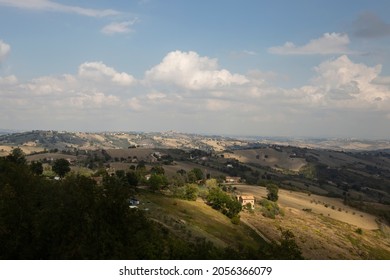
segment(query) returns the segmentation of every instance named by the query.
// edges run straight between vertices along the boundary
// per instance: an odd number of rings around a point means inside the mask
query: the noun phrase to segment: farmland
[[[84,176],[102,182],[98,177],[108,176],[109,180],[117,180],[128,185],[130,194],[142,201],[138,209],[143,210],[147,218],[180,239],[195,243],[204,240],[220,248],[249,252],[256,255],[267,242],[282,242],[282,232],[287,230],[292,232],[304,258],[311,259],[390,259],[389,221],[390,205],[390,154],[385,150],[344,151],[265,143],[256,141],[214,136],[188,135],[173,133],[73,133],[49,131],[28,132],[1,136],[0,140],[2,156],[6,156],[17,146],[26,154],[27,164],[43,162],[43,177],[50,181],[56,176],[52,169],[53,163],[59,159],[67,159],[71,168],[70,176]],[[239,214],[240,222],[233,223],[231,217],[226,216],[226,210],[216,211],[207,200],[207,193],[215,186],[231,197],[242,194],[255,196],[255,209],[249,210],[244,208]],[[279,197],[275,205],[265,203],[267,192],[265,185],[274,184],[279,188]],[[270,216],[263,211],[271,205],[279,210]],[[238,179],[237,183],[224,183],[228,176]],[[194,192],[196,198],[185,193],[189,185]],[[149,179],[154,176],[152,184]]]

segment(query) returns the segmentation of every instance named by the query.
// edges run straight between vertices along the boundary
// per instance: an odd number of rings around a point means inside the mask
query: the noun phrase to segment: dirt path
[[[341,199],[327,197],[315,195],[310,195],[303,193],[284,190],[279,190],[279,198],[278,202],[281,207],[302,211],[305,209],[317,214],[321,214],[340,221],[365,229],[373,230],[379,228],[375,216],[365,213],[345,205],[343,203]],[[243,193],[248,194],[253,194],[257,200],[266,197],[267,192],[265,187],[245,185],[236,185],[237,189]]]

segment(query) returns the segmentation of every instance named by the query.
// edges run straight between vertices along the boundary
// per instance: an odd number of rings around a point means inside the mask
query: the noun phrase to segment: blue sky
[[[0,1],[0,128],[13,129],[44,129],[97,131],[120,130],[164,131],[169,130],[200,133],[272,136],[313,136],[370,138],[377,139],[390,138],[390,23],[388,17],[390,6],[388,1],[239,1],[227,0],[204,1],[152,0],[116,1],[4,0]]]

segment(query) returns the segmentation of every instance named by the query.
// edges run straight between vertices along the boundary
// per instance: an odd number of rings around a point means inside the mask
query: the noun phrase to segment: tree
[[[165,172],[164,168],[160,165],[155,165],[157,166],[153,166],[151,169],[151,173],[153,174],[164,175],[165,173]]]
[[[278,199],[278,189],[279,189],[277,185],[273,184],[268,184],[266,188],[267,188],[267,198],[268,200],[276,202]]]
[[[187,172],[183,169],[181,169],[177,171],[177,174],[180,174],[182,176],[186,175]]]
[[[148,181],[149,185],[153,191],[155,191],[167,186],[168,185],[168,181],[165,175],[152,174],[149,180]]]
[[[237,200],[221,190],[219,187],[209,188],[209,193],[207,196],[207,200],[208,202],[214,209],[218,210],[228,217],[231,218],[238,215],[238,214],[242,209],[241,203]]]
[[[32,161],[30,165],[30,168],[33,173],[37,175],[42,175],[43,171],[43,167],[42,163],[38,161],[39,162]]]
[[[199,168],[194,168],[190,171],[194,173],[197,180],[202,180],[204,176],[204,175],[201,169]]]
[[[288,230],[284,230],[280,229],[282,234],[282,239],[280,245],[279,244],[280,248],[278,251],[278,259],[283,260],[296,260],[303,259],[302,253],[300,249],[295,240],[295,237],[292,231]]]
[[[212,178],[214,179],[210,179],[206,180],[205,184],[207,188],[214,188],[218,187],[218,183],[216,179]]]
[[[26,164],[26,160],[24,152],[19,148],[14,148],[10,154],[7,157],[8,160],[17,164],[21,164],[22,165]]]
[[[52,167],[52,170],[62,178],[71,170],[69,161],[65,159],[61,158],[56,160],[55,161]]]
[[[185,187],[185,199],[195,201],[197,198],[199,190],[198,186],[195,184],[187,184]]]
[[[139,177],[136,172],[132,171],[128,172],[126,174],[127,181],[130,186],[134,186],[134,187],[138,185],[139,181]]]

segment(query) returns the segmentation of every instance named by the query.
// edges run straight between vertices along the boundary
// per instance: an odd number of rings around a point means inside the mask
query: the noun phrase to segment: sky
[[[227,135],[352,138],[365,139],[390,139],[390,0],[323,1],[317,0],[212,0],[126,0],[0,0],[0,129],[20,130],[117,131],[167,131]]]

